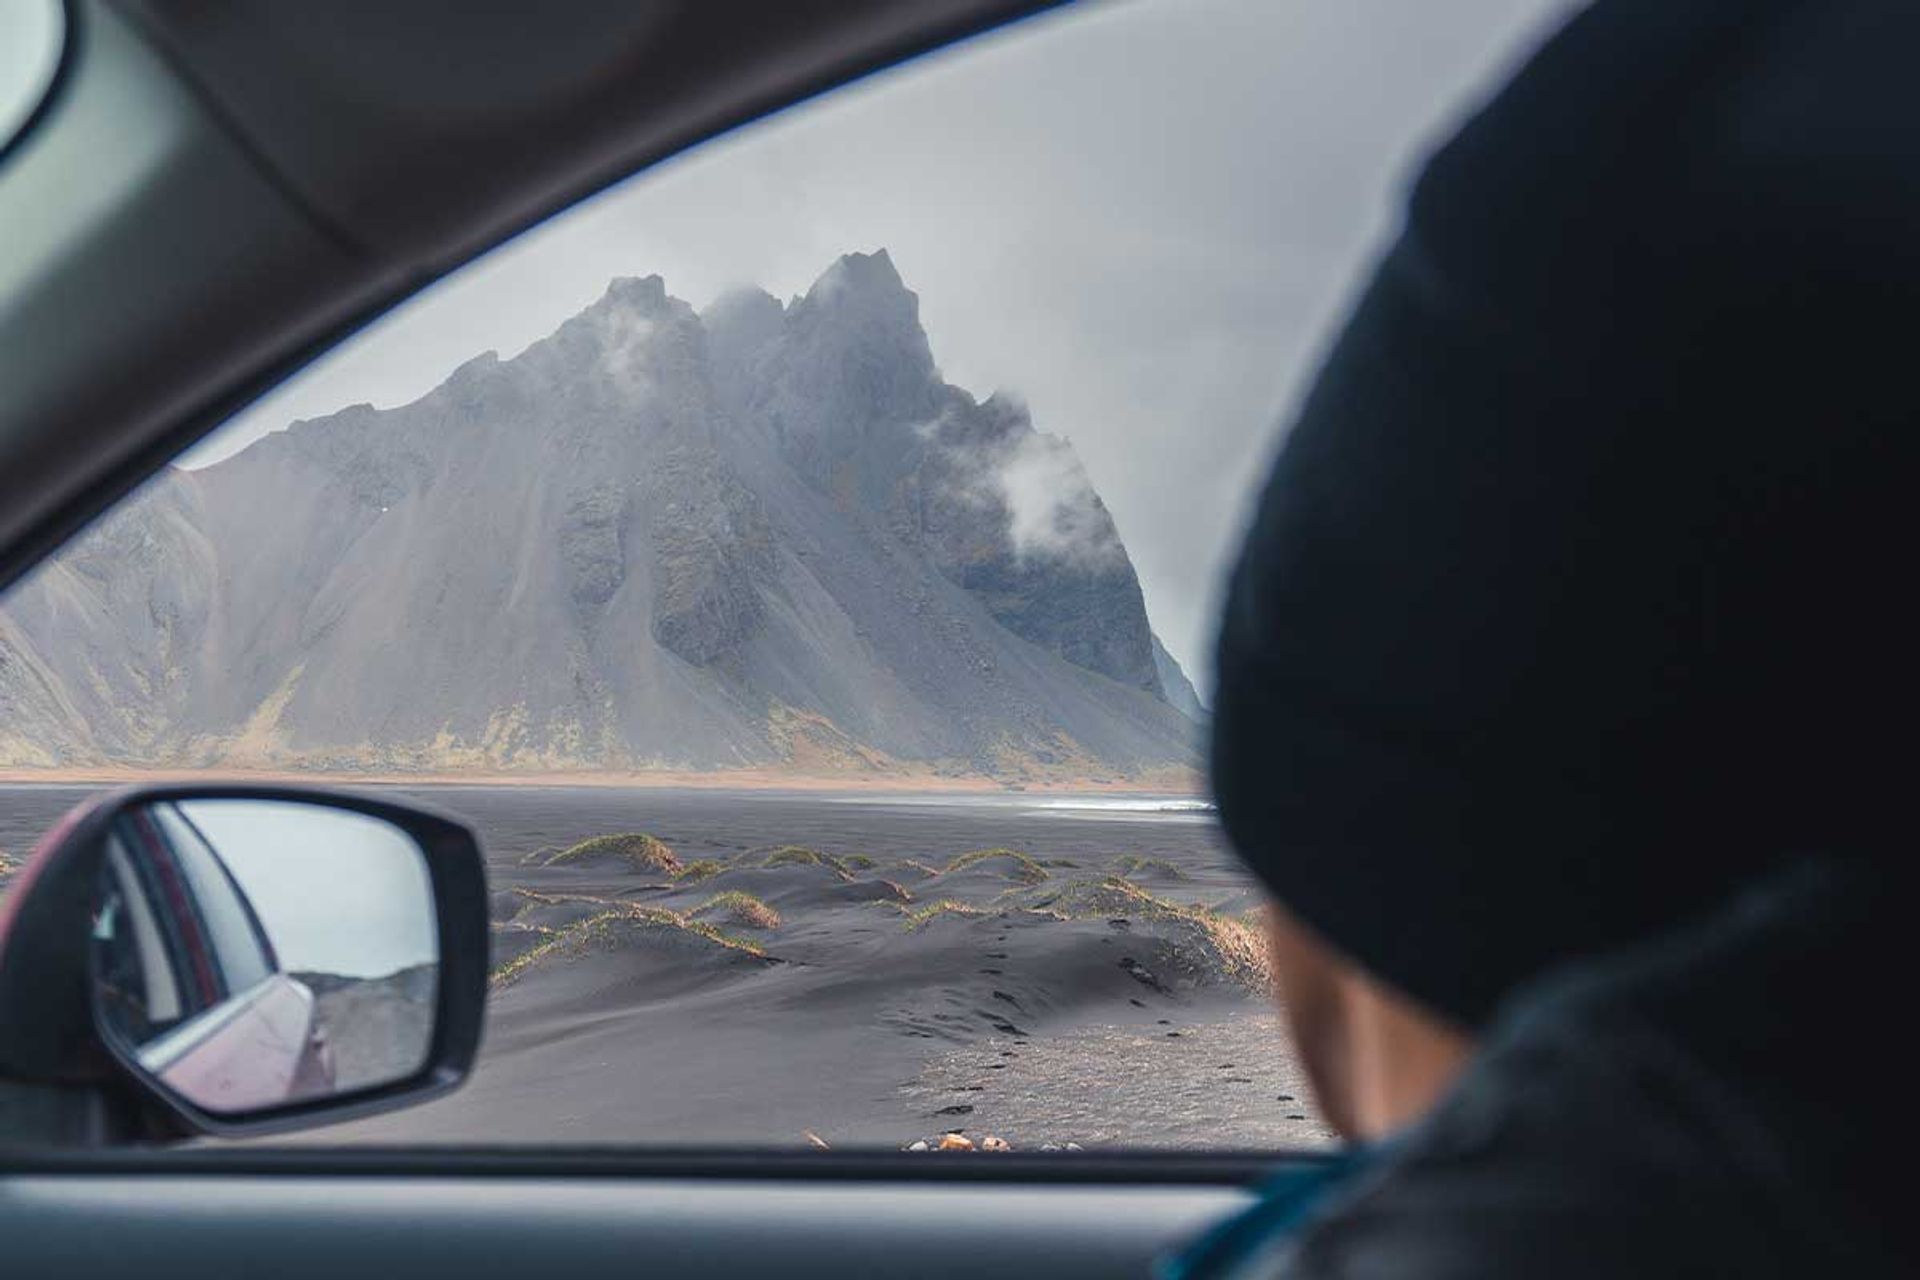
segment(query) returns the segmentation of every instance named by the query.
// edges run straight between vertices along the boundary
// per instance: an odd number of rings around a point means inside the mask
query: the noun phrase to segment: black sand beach
[[[805,1144],[809,1132],[834,1146],[902,1146],[954,1130],[1029,1150],[1045,1146],[1296,1147],[1328,1140],[1264,989],[1264,957],[1243,917],[1260,899],[1205,811],[1114,797],[780,793],[529,787],[429,787],[398,790],[469,819],[488,845],[498,974],[479,1069],[459,1094],[415,1110],[316,1134],[326,1141]],[[17,855],[87,788],[0,787],[0,848]],[[644,831],[666,847],[635,844],[548,861],[583,839]]]

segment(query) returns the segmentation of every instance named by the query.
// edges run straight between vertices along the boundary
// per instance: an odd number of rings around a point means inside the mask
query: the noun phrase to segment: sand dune
[[[1010,798],[999,802],[750,793],[461,788],[416,793],[473,819],[489,844],[494,974],[487,1036],[476,1075],[460,1092],[421,1108],[316,1134],[323,1141],[626,1142],[804,1145],[809,1130],[836,1146],[901,1147],[951,1129],[1004,1138],[1018,1150],[1076,1141],[1084,1146],[1281,1147],[1326,1140],[1265,989],[1264,959],[1249,919],[1261,899],[1205,814],[1121,811],[1069,817]],[[637,859],[604,844],[590,856],[554,857],[591,837],[639,834],[659,842]]]

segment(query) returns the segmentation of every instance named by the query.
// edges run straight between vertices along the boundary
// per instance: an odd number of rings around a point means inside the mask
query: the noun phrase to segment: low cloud
[[[1035,431],[1025,420],[1025,411],[1003,394],[997,398],[1005,411],[1017,413],[1020,420],[992,439],[955,439],[939,421],[914,428],[946,456],[961,499],[1007,514],[1007,534],[1016,557],[1069,562],[1087,568],[1107,568],[1125,562],[1126,553],[1112,519],[1071,444],[1063,438]]]
[[[991,475],[1010,515],[1010,537],[1017,555],[1074,561],[1091,566],[1119,563],[1125,554],[1112,519],[1096,493],[1076,453],[1064,439],[1035,432],[1016,438]]]
[[[602,346],[600,360],[603,372],[628,396],[639,398],[653,391],[654,383],[647,369],[646,346],[657,328],[652,319],[626,307],[607,308],[600,318]]]

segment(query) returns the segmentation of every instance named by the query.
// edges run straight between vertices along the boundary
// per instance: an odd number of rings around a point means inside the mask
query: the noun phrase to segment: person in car
[[[1282,904],[1272,929],[1280,993],[1324,1110],[1354,1144],[1333,1164],[1276,1180],[1259,1203],[1170,1262],[1175,1276],[1864,1276],[1920,1274],[1901,1166],[1914,1135],[1903,1026],[1912,892],[1909,769],[1916,639],[1910,593],[1920,264],[1920,136],[1910,63],[1920,23],[1906,5],[1664,2],[1588,7],[1426,163],[1404,221],[1305,403],[1259,504],[1221,625],[1212,770],[1224,827]]]

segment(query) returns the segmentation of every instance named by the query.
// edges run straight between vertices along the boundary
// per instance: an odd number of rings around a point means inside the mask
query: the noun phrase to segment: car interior
[[[1904,722],[1899,566],[1911,397],[1903,331],[1920,278],[1898,213],[1914,193],[1904,6],[1495,0],[0,0],[0,1276],[718,1275],[1783,1274],[1905,1274],[1899,1033],[1902,755],[1873,740]]]
[[[118,793],[50,833],[7,899],[0,952],[0,1226],[8,1275],[574,1274],[609,1266],[661,1277],[774,1271],[824,1275],[1143,1275],[1166,1247],[1246,1202],[1274,1154],[1017,1152],[996,1161],[917,1160],[887,1152],[585,1147],[329,1147],[283,1139],[304,1126],[404,1107],[459,1085],[478,1048],[485,988],[484,888],[472,832],[448,817],[329,792],[181,785]],[[0,584],[15,580],[215,425],[397,303],[511,235],[660,159],[814,93],[1047,8],[1033,0],[722,0],[620,4],[576,0],[533,6],[421,0],[395,5],[252,5],[140,0],[66,0],[51,81],[0,157]],[[193,966],[209,903],[167,896],[164,858],[141,866],[114,827],[224,799],[389,823],[430,884],[432,988],[418,1062],[348,1081],[346,1047],[326,1045],[325,1086],[260,1112],[243,1105],[266,1087],[214,1062],[190,1073],[170,1069],[247,1024],[283,1045],[276,1080],[307,1070],[304,1012],[331,988],[317,970],[207,988],[191,1043],[150,1044],[182,1017],[177,969]],[[132,919],[110,969],[123,1013],[95,1018],[86,938],[113,953],[115,912],[102,909],[103,891]]]

